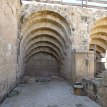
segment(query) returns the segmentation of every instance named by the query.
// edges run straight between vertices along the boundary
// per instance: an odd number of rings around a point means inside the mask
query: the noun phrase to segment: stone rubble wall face
[[[16,80],[17,63],[17,45],[16,47],[17,43],[18,29],[18,22],[20,14],[20,4],[19,0],[0,0],[0,102],[6,94],[15,86]]]
[[[96,102],[100,105],[102,106],[100,107],[107,107],[107,87],[103,86],[102,83],[98,83],[98,80],[97,83],[99,84],[94,83],[96,82],[88,81],[84,81],[83,83],[85,91],[87,96]]]
[[[23,22],[33,13],[40,11],[47,10],[56,12],[65,18],[68,22],[70,26],[71,30],[71,35],[69,35],[71,39],[72,45],[72,49],[76,49],[77,51],[80,50],[78,51],[82,50],[81,51],[87,50],[89,49],[90,37],[91,30],[94,26],[95,22],[102,18],[107,16],[107,12],[105,10],[95,9],[84,8],[80,7],[72,6],[57,4],[45,3],[33,1],[34,2],[31,2],[27,4],[24,4],[23,2],[22,14],[23,18]]]

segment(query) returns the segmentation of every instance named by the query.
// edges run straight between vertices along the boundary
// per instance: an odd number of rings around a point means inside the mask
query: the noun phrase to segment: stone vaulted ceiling
[[[102,19],[97,21],[93,28],[92,27],[91,33],[91,37],[90,35],[91,39],[90,48],[93,49],[95,48],[95,44],[96,46],[96,51],[100,52],[101,53],[105,53],[105,52],[107,49],[107,17],[106,17]]]
[[[39,52],[45,52],[51,54],[56,58],[59,63],[62,63],[62,61],[64,58],[66,54],[66,49],[68,38],[70,34],[70,29],[66,20],[61,16],[59,14],[52,11],[42,10],[44,11],[39,11],[31,14],[25,21],[22,26],[22,31],[23,37],[21,42],[24,59],[27,61],[31,56]]]

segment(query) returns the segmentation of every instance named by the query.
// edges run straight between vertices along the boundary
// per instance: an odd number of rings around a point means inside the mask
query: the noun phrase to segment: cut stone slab
[[[47,82],[51,81],[51,78],[49,77],[36,77],[35,80],[37,82]]]
[[[35,83],[35,78],[29,78],[28,83]]]
[[[24,84],[28,83],[28,81],[30,77],[29,76],[25,76],[20,80],[20,84]]]
[[[103,71],[103,85],[106,86],[107,86],[107,71]]]
[[[58,107],[58,105],[49,105],[46,107]]]

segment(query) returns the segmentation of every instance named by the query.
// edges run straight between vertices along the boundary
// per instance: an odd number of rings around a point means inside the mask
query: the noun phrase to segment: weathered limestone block
[[[94,78],[94,53],[92,52],[76,52],[75,55],[75,72],[74,70],[75,74],[75,81],[81,81],[83,78],[92,79]]]
[[[16,63],[17,53],[16,55],[17,51],[16,45],[18,30],[18,25],[20,13],[20,1],[18,0],[0,0],[0,12],[1,10],[0,15],[0,101],[2,101],[3,97],[7,95],[11,89],[15,86],[16,78],[16,69],[17,61]]]
[[[101,86],[98,90],[97,97],[98,95],[98,103],[104,107],[107,107],[107,87],[102,86],[102,88]]]
[[[107,71],[103,71],[103,85],[106,86],[107,86]]]

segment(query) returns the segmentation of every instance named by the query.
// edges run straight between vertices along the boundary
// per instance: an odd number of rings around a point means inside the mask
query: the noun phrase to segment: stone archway
[[[97,21],[96,22],[93,27],[91,31],[91,36],[90,34],[91,40],[90,45],[90,49],[95,51],[95,66],[96,70],[95,68],[95,73],[98,74],[105,70],[104,63],[101,62],[101,59],[106,56],[107,44],[107,17],[105,17]]]
[[[71,34],[71,30],[68,22],[65,18],[58,13],[53,11],[47,10],[41,10],[43,11],[39,11],[31,13],[22,24],[21,28],[22,40],[21,38],[20,49],[22,61],[23,66],[22,69],[25,73],[26,74],[31,76],[35,76],[40,74],[41,76],[46,75],[48,76],[54,74],[58,74],[59,72],[67,78],[71,78],[72,71],[70,70],[72,69],[71,64],[71,60],[72,44],[70,38]],[[44,61],[44,65],[43,63]]]

